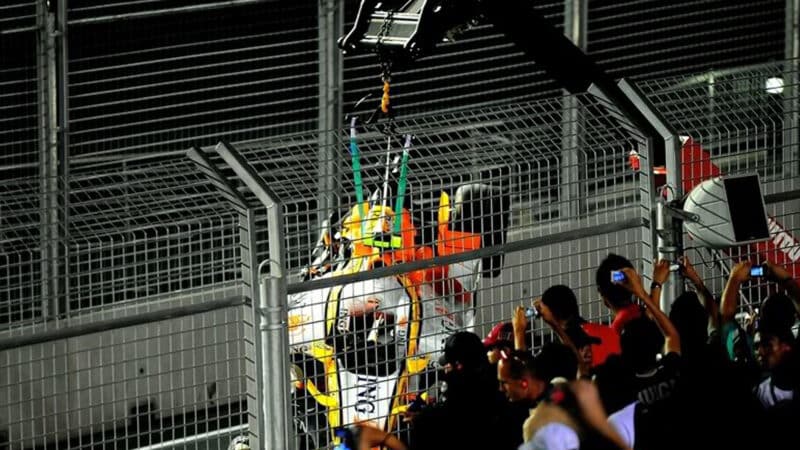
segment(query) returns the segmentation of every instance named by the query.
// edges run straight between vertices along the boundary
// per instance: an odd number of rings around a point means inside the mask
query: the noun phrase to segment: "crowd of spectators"
[[[470,332],[458,332],[447,339],[440,363],[445,372],[435,401],[406,414],[409,433],[397,435],[367,426],[360,427],[360,449],[383,447],[394,449],[486,449],[533,450],[614,449],[737,448],[750,449],[797,448],[792,426],[800,424],[800,358],[795,326],[800,308],[800,285],[785,268],[768,262],[762,265],[772,292],[746,321],[738,320],[740,288],[750,281],[753,263],[744,260],[733,267],[719,301],[710,293],[688,259],[681,258],[678,271],[692,287],[673,302],[668,312],[659,308],[660,291],[671,275],[671,264],[665,260],[655,263],[648,291],[629,259],[611,253],[596,270],[596,288],[614,318],[609,325],[587,321],[580,314],[578,299],[567,285],[552,286],[531,304],[559,339],[533,353],[526,304],[517,307],[510,321],[496,325],[484,340]]]

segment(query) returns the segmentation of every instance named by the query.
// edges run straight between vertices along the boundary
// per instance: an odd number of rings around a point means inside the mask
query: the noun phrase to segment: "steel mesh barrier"
[[[302,135],[235,145],[235,149],[282,204],[288,301],[288,334],[294,390],[292,401],[295,441],[302,448],[329,448],[335,427],[362,420],[398,431],[404,427],[397,416],[414,398],[434,385],[443,341],[455,331],[465,329],[484,334],[497,323],[509,319],[515,305],[528,304],[552,284],[565,283],[577,291],[585,317],[608,318],[595,293],[593,270],[610,251],[625,254],[648,276],[651,260],[648,224],[651,180],[648,170],[634,170],[627,164],[631,149],[637,151],[643,168],[651,165],[646,140],[630,123],[612,117],[613,107],[590,95],[556,99],[397,120],[389,135],[381,124],[332,131],[334,146],[320,148],[318,135]],[[541,323],[535,323],[536,347],[550,336]],[[321,177],[335,178],[334,191],[319,191]]]
[[[768,260],[794,268],[800,257],[800,244],[796,237],[800,210],[798,203],[798,168],[800,164],[798,153],[798,94],[797,61],[789,61],[700,73],[693,76],[683,76],[643,83],[642,88],[659,111],[683,138],[682,159],[682,190],[685,194],[694,186],[714,176],[758,173],[762,185],[772,240],[765,244],[746,246],[714,253],[696,247],[688,253],[702,269],[709,286],[715,294],[721,295],[730,267],[739,259],[750,259],[757,263]],[[768,283],[755,282],[746,290],[744,303],[757,305],[770,291]],[[684,243],[689,248],[698,246],[687,236]]]
[[[65,319],[94,309],[171,293],[234,282],[239,278],[238,229],[235,215],[221,202],[210,195],[212,191],[192,169],[187,161],[166,162],[94,166],[89,173],[73,173],[69,185],[69,207],[48,211],[41,210],[41,199],[52,193],[42,193],[37,179],[18,179],[0,198],[4,212],[2,255],[6,262],[2,269],[5,281],[2,323],[18,326],[21,319],[41,317],[43,308],[50,309],[45,318]],[[41,226],[43,216],[53,213],[62,219],[55,232]]]
[[[413,398],[436,384],[437,359],[447,334],[466,328],[482,334],[553,284],[565,283],[577,291],[584,317],[605,320],[608,314],[595,295],[593,270],[609,252],[624,254],[647,276],[654,252],[650,227],[652,164],[647,139],[600,98],[584,95],[397,120],[391,136],[387,185],[387,138],[381,125],[355,127],[363,195],[374,203],[360,212],[348,129],[330,131],[334,145],[319,147],[319,135],[305,133],[231,146],[280,201],[289,310],[286,328],[293,381],[291,432],[301,449],[331,445],[333,426],[363,419],[398,431],[404,427],[396,417]],[[5,297],[3,355],[9,366],[21,369],[3,372],[3,430],[12,449],[56,445],[68,448],[90,447],[98,442],[157,447],[160,442],[206,443],[218,449],[241,432],[261,436],[253,418],[261,415],[253,385],[263,374],[254,362],[253,305],[242,305],[242,222],[231,202],[187,157],[164,156],[90,165],[71,174],[66,210],[46,211],[39,206],[43,193],[37,179],[19,178],[4,189],[3,209],[16,214],[4,216]],[[793,127],[791,83],[784,83],[783,100],[760,96],[762,75],[778,72],[791,81],[791,64],[747,68],[729,81],[716,73],[713,104],[722,116],[708,119],[708,87],[685,77],[644,84],[643,90],[678,132],[692,137],[732,172],[757,171],[763,180],[769,210],[789,232],[795,229]],[[254,262],[276,258],[267,251],[269,222],[258,207],[254,235]],[[403,165],[401,158],[405,134],[412,135],[399,233],[393,227]],[[65,215],[64,229],[42,229],[39,214]],[[542,324],[535,320],[531,330],[533,347],[551,338]],[[320,180],[331,176],[335,190],[319,191]],[[719,266],[706,275],[720,289]],[[227,385],[223,401],[214,399],[220,382]],[[641,169],[630,167],[631,150],[636,150]],[[116,353],[135,352],[121,367]],[[226,170],[218,180],[234,180],[239,176]],[[199,343],[188,356],[185,341]],[[48,338],[46,332],[66,333],[63,338]],[[781,246],[788,256],[797,246]],[[206,361],[218,368],[205,373]],[[218,303],[233,296],[239,303]],[[211,303],[211,310],[191,309]],[[106,343],[121,350],[106,352]]]
[[[321,70],[341,30],[332,27],[323,39],[314,3],[162,0],[68,1],[68,38],[44,34],[47,2],[11,0],[0,6],[0,351],[0,448],[225,448],[234,436],[250,433],[256,448],[274,417],[265,417],[259,380],[271,389],[259,351],[259,317],[272,313],[256,303],[259,280],[265,298],[275,270],[260,280],[261,262],[282,261],[290,299],[287,331],[291,353],[292,402],[283,412],[301,449],[330,445],[333,426],[362,419],[399,430],[398,411],[436,382],[436,361],[446,335],[460,328],[483,333],[554,283],[565,283],[577,291],[584,317],[605,320],[608,313],[595,294],[593,270],[609,251],[626,255],[647,275],[654,251],[650,226],[652,151],[630,123],[612,118],[614,107],[589,95],[556,99],[554,85],[489,26],[478,26],[397,78],[400,118],[391,144],[392,158],[401,153],[404,133],[412,134],[406,196],[410,222],[401,222],[398,261],[344,257],[329,267],[319,264],[327,229],[330,243],[357,211],[347,130],[312,132],[342,121],[334,114],[322,120]],[[783,1],[725,2],[590,2],[586,19],[588,50],[613,74],[645,79],[712,66],[719,70],[640,85],[669,124],[698,144],[725,173],[757,172],[761,177],[773,234],[773,249],[741,248],[729,254],[690,250],[714,290],[720,293],[728,265],[738,257],[797,256],[797,89],[796,62],[723,69],[782,57]],[[285,255],[269,254],[271,222],[258,206],[251,224],[183,154],[187,146],[211,144],[229,139],[281,201]],[[384,191],[387,140],[378,126],[357,128],[365,196]],[[369,57],[344,58],[342,81],[327,86],[351,106],[377,78],[377,68]],[[561,2],[534,2],[555,23],[566,20]],[[354,247],[375,236],[359,235],[363,220],[350,221],[346,243]],[[64,72],[51,77],[59,67],[42,49],[66,44]],[[531,331],[534,346],[551,337],[537,320]],[[761,86],[763,77],[784,79],[783,93]],[[769,292],[762,284],[745,293],[751,304]],[[634,149],[643,168],[636,172],[627,162]],[[702,180],[709,174],[689,168],[687,180]],[[675,21],[650,22],[654,9]],[[414,224],[413,245],[403,239],[408,223]],[[397,173],[388,186],[388,199],[397,194]],[[440,231],[442,206],[450,227]],[[331,281],[330,271],[353,271]],[[66,113],[51,108],[66,100]]]
[[[189,438],[204,434],[221,442],[217,446],[205,447],[225,449],[229,441],[246,429],[246,404],[244,396],[245,370],[242,312],[241,307],[229,307],[212,312],[193,315],[165,322],[134,326],[18,348],[0,351],[3,369],[0,381],[0,414],[4,447],[9,449],[44,448],[159,448],[156,444],[184,439],[189,443],[198,442]]]
[[[665,3],[651,0],[591,0],[588,6],[588,53],[597,59],[609,73],[616,77],[628,77],[640,80],[662,78],[679,73],[686,74],[710,68],[719,69],[784,58],[784,24],[787,17],[786,2],[781,0],[766,0],[743,2],[730,2],[718,0],[684,0]]]
[[[246,380],[248,370],[247,343],[252,341],[252,312],[242,291],[240,228],[236,215],[214,192],[190,162],[181,158],[159,158],[92,166],[89,171],[70,174],[68,207],[51,211],[40,208],[44,196],[38,179],[12,179],[0,198],[3,211],[0,282],[0,349],[4,368],[0,374],[0,437],[5,448],[123,448],[186,444],[225,449],[232,438],[247,433],[249,419]],[[41,225],[48,214],[59,216],[61,225],[55,231]]]
[[[2,63],[0,67],[0,172],[5,178],[18,177],[22,174],[34,176],[37,172],[36,163],[39,157],[40,119],[40,100],[36,95],[41,84],[47,80],[46,75],[37,70],[38,62],[36,49],[37,41],[35,30],[36,18],[36,4],[32,1],[27,2],[8,2],[0,7],[0,52]]]
[[[423,116],[396,121],[397,132],[392,139],[392,159],[402,151],[401,133],[414,135],[408,167],[408,196],[411,203],[423,207],[418,213],[423,231],[433,225],[439,191],[471,183],[485,183],[509,190],[515,206],[508,232],[520,232],[520,238],[530,238],[583,226],[602,225],[638,216],[639,186],[635,172],[627,168],[627,156],[642,138],[630,135],[605,114],[605,104],[588,96],[578,96],[580,121],[569,122],[560,99],[556,99],[440,115]],[[297,270],[309,262],[320,230],[317,226],[330,213],[317,209],[321,198],[330,197],[338,209],[346,210],[356,202],[346,131],[334,132],[337,145],[320,149],[316,136],[304,135],[241,144],[236,147],[283,200],[286,211],[286,242],[288,269]],[[359,132],[358,143],[361,156],[361,175],[366,195],[381,188],[386,166],[386,139],[379,126],[370,126]],[[324,176],[336,178],[336,192],[318,192],[317,180]],[[578,155],[576,164],[565,166],[559,163],[566,153]],[[569,147],[563,133],[574,127],[574,147]],[[326,173],[319,167],[335,167],[336,173]],[[567,176],[587,180],[565,182]],[[607,211],[607,215],[597,215],[596,211]]]
[[[120,2],[104,3],[71,1],[69,14],[69,41],[68,84],[70,156],[72,165],[112,159],[116,156],[181,150],[192,144],[207,145],[224,138],[238,141],[313,129],[316,125],[318,52],[315,4],[308,2]]]

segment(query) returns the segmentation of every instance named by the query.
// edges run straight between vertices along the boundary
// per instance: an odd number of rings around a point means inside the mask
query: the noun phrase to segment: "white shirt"
[[[760,383],[756,390],[756,394],[761,403],[764,408],[769,408],[780,402],[793,400],[794,390],[784,390],[777,387],[772,383],[771,377],[770,377]]]
[[[531,440],[521,445],[518,450],[578,450],[580,446],[579,438],[573,429],[561,423],[554,422],[541,427],[535,434]]]
[[[635,439],[634,420],[635,408],[638,402],[634,402],[609,416],[608,421],[611,426],[615,429],[629,448],[633,448]]]

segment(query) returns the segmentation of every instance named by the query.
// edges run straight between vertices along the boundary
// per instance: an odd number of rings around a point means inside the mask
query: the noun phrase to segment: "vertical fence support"
[[[621,90],[649,123],[659,135],[652,138],[662,140],[656,144],[664,148],[666,175],[666,181],[673,191],[673,195],[676,199],[681,196],[681,143],[678,135],[659,114],[651,104],[635,85],[623,79],[618,83]],[[651,211],[653,211],[651,229],[655,230],[653,254],[654,259],[664,259],[675,262],[682,250],[682,239],[683,235],[681,223],[668,214],[663,198],[657,197],[658,193],[654,191],[655,187],[653,180],[653,160],[649,157],[648,164],[643,167],[650,179],[649,184],[651,200]],[[683,283],[678,274],[673,274],[672,280],[663,287],[661,295],[661,309],[667,313],[672,303],[683,291]]]
[[[800,17],[800,0],[786,0],[785,49],[785,64],[782,77],[784,82],[783,101],[784,114],[783,121],[783,164],[785,179],[791,180],[791,185],[784,188],[788,190],[797,189],[798,177],[800,173],[800,133],[798,129],[800,126],[798,92],[800,92],[800,76],[798,72],[800,68]]]
[[[37,20],[38,28],[37,49],[39,140],[40,232],[40,284],[41,312],[43,318],[56,318],[59,314],[59,241],[59,145],[58,132],[59,128],[58,111],[59,106],[57,33],[57,15],[53,4],[44,0],[37,2]]]
[[[240,254],[242,269],[242,281],[245,291],[245,295],[251,302],[251,325],[252,335],[246,334],[247,338],[252,339],[250,349],[246,349],[246,354],[253,359],[254,364],[249,364],[247,377],[248,409],[248,419],[250,430],[250,441],[252,448],[263,448],[265,430],[267,425],[260,406],[264,404],[263,349],[263,342],[259,335],[261,327],[261,299],[259,282],[257,253],[256,248],[255,213],[252,208],[248,208],[239,214],[240,244]]]
[[[256,226],[255,213],[241,193],[230,184],[218,166],[213,163],[203,150],[195,147],[187,150],[187,157],[195,163],[200,172],[204,174],[238,214],[239,228],[239,242],[243,295],[249,302],[252,314],[249,329],[245,330],[246,382],[248,422],[251,448],[263,448],[265,424],[265,416],[262,411],[264,385],[262,340],[259,335],[261,316],[261,292],[259,284],[259,267],[256,244]]]
[[[70,307],[70,237],[70,213],[69,188],[70,184],[69,155],[69,95],[68,64],[69,60],[68,43],[68,4],[66,0],[57,1],[56,26],[57,35],[56,39],[57,47],[56,58],[57,80],[57,96],[58,102],[57,115],[58,159],[60,184],[56,184],[60,197],[61,216],[59,221],[61,233],[58,260],[63,262],[59,277],[61,281],[59,296],[61,304],[59,309],[62,314],[68,314]]]
[[[580,181],[582,164],[579,151],[581,140],[582,121],[581,106],[577,97],[569,95],[566,90],[562,99],[562,137],[560,183],[560,217],[577,217],[582,209],[581,204]],[[587,45],[587,19],[588,11],[587,0],[565,0],[564,28],[566,35],[578,47],[585,52]]]
[[[343,16],[344,2],[336,0],[318,0],[319,62],[318,153],[318,211],[329,212],[339,206],[334,204],[337,198],[338,178],[338,168],[336,152],[339,137],[334,133],[342,127],[342,107],[343,73],[341,52],[337,46],[337,40],[343,31]],[[327,217],[318,217],[317,221],[320,226]],[[317,236],[310,236],[312,243]]]
[[[260,316],[259,327],[259,335],[255,338],[261,340],[261,366],[258,372],[262,377],[262,394],[264,423],[262,448],[271,449],[292,449],[293,434],[291,430],[292,417],[290,403],[290,382],[288,364],[287,292],[286,288],[284,239],[282,205],[274,194],[255,170],[230,144],[220,143],[216,148],[217,152],[267,210],[268,230],[268,259],[270,270],[267,280],[269,287],[265,291],[267,295],[258,295]]]
[[[262,297],[263,320],[261,331],[264,343],[263,348],[264,380],[269,383],[264,391],[265,398],[264,409],[265,417],[270,427],[265,434],[265,440],[268,444],[266,448],[294,448],[293,441],[294,434],[290,426],[293,417],[289,398],[290,384],[287,361],[288,357],[287,314],[287,286],[283,263],[284,247],[282,204],[272,203],[267,209],[270,274],[267,280],[268,284],[267,295]]]

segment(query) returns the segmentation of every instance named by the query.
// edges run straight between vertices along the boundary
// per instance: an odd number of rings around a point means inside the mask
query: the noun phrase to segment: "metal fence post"
[[[39,235],[41,303],[42,318],[56,318],[59,314],[59,274],[60,270],[59,257],[59,222],[60,218],[59,205],[59,105],[60,94],[58,79],[59,46],[57,16],[51,4],[43,0],[37,3],[38,34],[37,45],[38,58],[37,58],[39,138],[40,235]]]
[[[261,298],[262,317],[261,330],[263,342],[262,348],[264,367],[264,411],[266,422],[269,426],[264,432],[267,449],[292,448],[293,433],[290,426],[292,416],[289,399],[290,382],[287,369],[288,349],[288,340],[286,323],[287,311],[287,286],[283,259],[284,251],[283,218],[282,204],[274,203],[267,208],[269,255],[270,273],[268,279],[267,295]]]
[[[265,295],[258,294],[260,319],[259,324],[259,335],[255,338],[261,340],[261,367],[258,372],[262,378],[262,395],[264,423],[262,448],[270,449],[286,449],[292,447],[293,433],[289,432],[292,418],[289,397],[290,381],[288,367],[287,291],[286,287],[285,266],[283,207],[274,193],[250,164],[229,144],[221,143],[215,148],[218,153],[267,210],[268,230],[268,260],[270,268],[269,285]],[[258,273],[265,260],[259,267]]]
[[[567,91],[562,91],[566,94],[562,97],[563,110],[562,115],[562,139],[560,181],[560,217],[576,217],[581,211],[580,179],[582,170],[579,150],[581,139],[582,127],[580,121],[582,120],[581,105],[577,97],[569,95]],[[565,0],[564,24],[565,34],[578,48],[585,51],[587,46],[587,19],[588,11],[587,0]]]
[[[800,124],[798,108],[800,104],[797,94],[799,90],[800,77],[797,72],[800,68],[800,27],[798,15],[800,15],[800,0],[786,0],[785,49],[785,63],[782,76],[784,84],[783,96],[784,100],[783,135],[783,166],[788,179],[792,180],[791,185],[786,189],[796,189],[797,177],[800,172],[800,144],[798,128]]]
[[[676,132],[671,128],[634,84],[624,79],[619,82],[619,87],[656,131],[659,135],[650,139],[662,139],[659,145],[663,142],[667,183],[673,190],[673,194],[676,198],[681,196],[681,144]],[[682,250],[682,225],[671,216],[664,207],[663,199],[657,198],[658,193],[654,191],[655,187],[653,177],[653,161],[651,157],[644,168],[649,178],[650,200],[651,210],[654,214],[651,229],[655,230],[653,254],[654,259],[665,259],[669,261],[675,261]],[[672,282],[667,283],[663,288],[660,299],[660,304],[662,311],[668,312],[672,303],[683,291],[683,283],[676,272],[672,277]],[[652,145],[650,151],[648,156],[652,156]],[[651,208],[655,204],[657,208]]]
[[[256,243],[256,216],[254,210],[238,190],[230,184],[218,166],[212,162],[203,150],[195,147],[188,150],[187,155],[207,177],[238,214],[239,230],[239,244],[243,290],[244,297],[250,300],[251,312],[250,334],[245,330],[245,353],[250,359],[246,368],[249,435],[252,448],[263,448],[264,435],[266,427],[265,416],[263,412],[264,370],[262,343],[260,335],[263,306],[259,280],[260,266],[258,262]]]
[[[70,309],[70,247],[69,243],[70,229],[70,188],[69,135],[69,93],[68,70],[69,57],[68,48],[68,4],[66,0],[58,1],[56,16],[56,35],[57,50],[56,57],[58,106],[57,113],[58,162],[59,168],[58,173],[62,184],[56,186],[61,195],[60,240],[64,245],[58,245],[64,253],[57,253],[59,261],[63,261],[63,266],[60,273],[60,289],[59,296],[62,304],[59,309],[62,314],[68,314]]]
[[[263,350],[263,344],[260,334],[262,317],[261,308],[262,299],[259,282],[259,268],[256,247],[255,214],[252,208],[248,208],[244,214],[239,213],[240,239],[240,250],[242,265],[242,279],[247,295],[251,301],[252,321],[251,325],[252,335],[252,355],[254,359],[254,374],[248,374],[248,382],[256,385],[248,387],[248,413],[252,448],[262,448],[265,441],[266,419],[262,409],[264,403]],[[251,406],[250,401],[254,402]]]
[[[336,0],[318,0],[319,86],[318,129],[319,133],[318,158],[318,211],[329,212],[338,206],[334,204],[337,198],[338,178],[338,167],[336,153],[338,138],[335,133],[342,125],[342,115],[343,73],[341,52],[337,46],[337,40],[343,31],[343,15],[344,3]],[[317,221],[320,226],[327,217],[318,217]],[[317,236],[311,236],[312,240]]]

